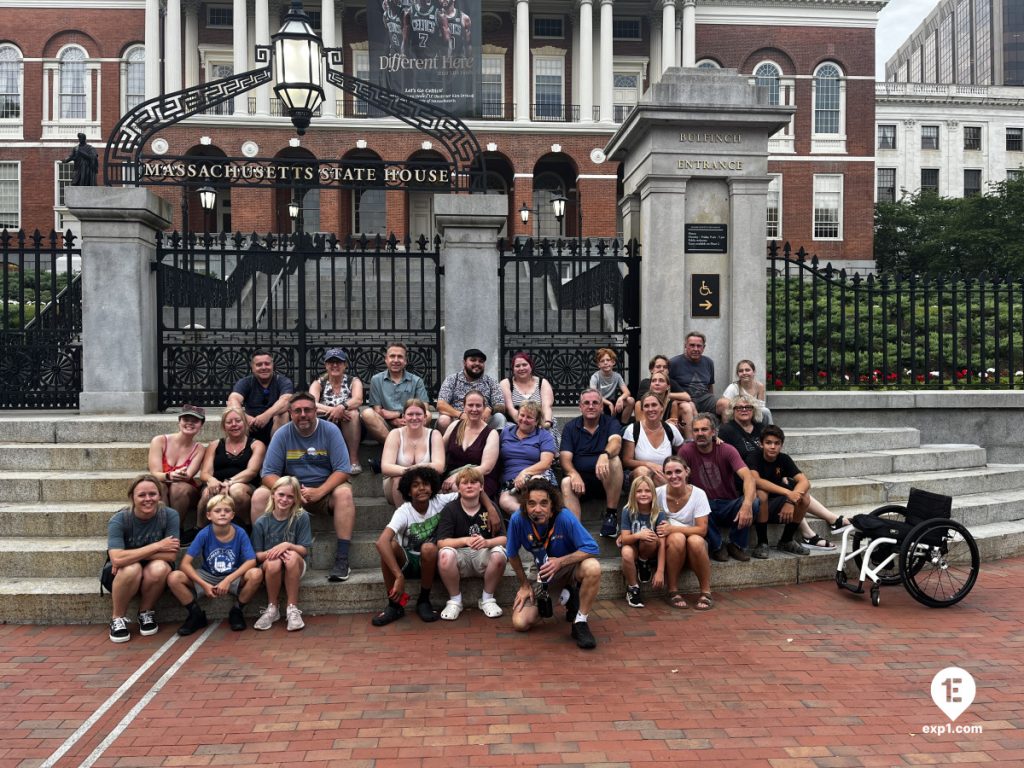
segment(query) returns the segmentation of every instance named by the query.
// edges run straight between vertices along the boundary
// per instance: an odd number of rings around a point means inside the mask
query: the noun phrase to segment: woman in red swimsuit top
[[[196,478],[201,467],[205,451],[204,444],[195,441],[205,421],[205,410],[197,406],[184,405],[178,420],[178,433],[158,435],[150,442],[148,468],[161,482],[161,493],[164,504],[173,508],[177,511],[181,520],[191,519],[190,512],[194,515],[200,492],[200,485]]]

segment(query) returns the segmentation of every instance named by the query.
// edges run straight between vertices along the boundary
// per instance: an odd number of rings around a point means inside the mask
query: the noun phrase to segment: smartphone
[[[400,606],[405,607],[410,599],[410,594],[403,592],[400,596],[397,602]]]

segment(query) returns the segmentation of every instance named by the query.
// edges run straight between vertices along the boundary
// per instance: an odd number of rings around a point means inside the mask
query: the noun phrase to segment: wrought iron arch
[[[149,99],[127,112],[115,126],[108,139],[104,159],[104,182],[105,186],[124,185],[139,185],[140,170],[146,144],[156,133],[200,112],[210,109],[272,80],[271,47],[257,45],[255,49],[255,61],[267,66]],[[463,120],[439,107],[334,69],[332,65],[343,66],[343,52],[341,48],[325,49],[327,60],[325,65],[328,82],[429,136],[444,148],[450,159],[453,191],[482,191],[486,170],[479,141]]]

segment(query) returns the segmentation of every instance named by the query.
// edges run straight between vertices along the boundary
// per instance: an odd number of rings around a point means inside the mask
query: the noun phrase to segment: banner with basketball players
[[[436,105],[458,116],[471,117],[480,115],[481,45],[482,27],[481,0],[368,0],[368,22],[370,79],[388,88]]]

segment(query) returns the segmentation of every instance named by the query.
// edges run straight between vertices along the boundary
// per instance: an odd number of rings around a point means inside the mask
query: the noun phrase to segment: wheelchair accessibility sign
[[[976,692],[976,684],[972,675],[964,669],[957,667],[947,667],[936,673],[931,682],[931,696],[934,703],[951,721],[943,725],[927,725],[922,729],[923,733],[940,735],[953,734],[973,734],[982,732],[982,725],[956,726],[952,725],[973,703]]]

